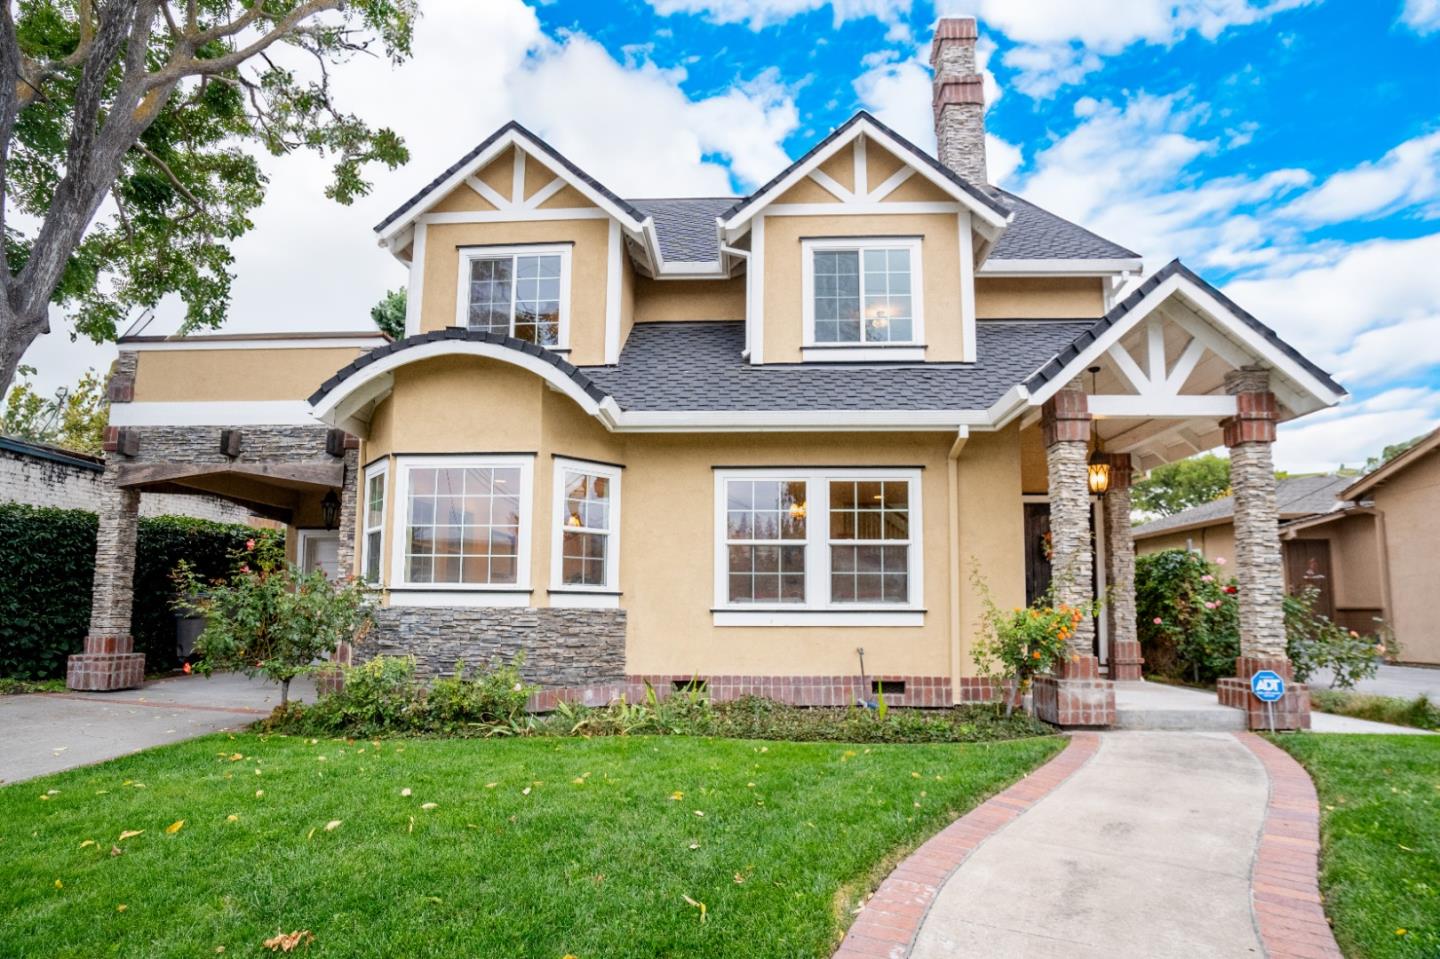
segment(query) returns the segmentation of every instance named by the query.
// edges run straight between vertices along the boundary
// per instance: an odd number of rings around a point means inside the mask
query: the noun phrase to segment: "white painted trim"
[[[296,566],[306,573],[315,571],[305,567],[306,551],[309,541],[313,539],[330,539],[335,541],[338,548],[339,538],[339,530],[332,530],[321,528],[296,528],[297,537],[295,562]],[[343,579],[344,570],[339,570]]]
[[[1138,395],[1148,395],[1151,391],[1152,384],[1148,375],[1142,370],[1129,351],[1118,340],[1109,349],[1106,354],[1112,361]]]
[[[1237,408],[1235,397],[1226,395],[1187,395],[1165,396],[1095,395],[1088,398],[1089,411],[1096,416],[1162,418],[1228,417],[1236,414]]]
[[[621,299],[623,260],[624,252],[620,224],[612,219],[608,224],[605,307],[605,320],[603,358],[604,364],[614,364],[618,362],[621,349]]]
[[[489,211],[468,211],[442,212],[423,214],[415,219],[418,224],[453,224],[571,220],[605,219],[610,216],[604,211],[592,208],[553,208],[532,210],[508,209]]]
[[[801,348],[801,359],[806,362],[830,363],[843,362],[924,362],[926,348],[923,344],[895,346],[884,346],[878,345],[856,346],[819,344]]]
[[[110,426],[191,426],[212,425],[235,426],[266,425],[296,425],[323,426],[305,400],[281,400],[276,401],[208,401],[115,403],[110,406],[108,422]]]
[[[867,195],[865,199],[869,202],[878,203],[895,191],[901,185],[913,176],[915,172],[911,166],[903,166],[894,173]]]
[[[571,265],[573,248],[568,244],[524,244],[459,250],[455,325],[467,329],[469,318],[469,290],[471,265],[475,260],[505,257],[555,255],[560,256],[558,343],[547,349],[564,350],[569,348],[571,301]],[[516,307],[518,292],[518,276],[512,273],[509,335],[514,336]]]
[[[896,343],[915,346],[925,343],[923,290],[924,278],[922,241],[918,238],[863,238],[802,239],[802,356],[805,349],[815,347],[853,346],[867,348],[879,347],[883,343]],[[865,326],[863,315],[865,271],[863,261],[865,251],[901,249],[909,251],[911,271],[911,338],[899,341],[867,341],[863,339]],[[861,341],[853,342],[818,342],[815,337],[814,292],[814,258],[816,253],[829,250],[857,251],[860,261],[858,274],[862,315],[860,322]]]
[[[408,275],[405,332],[406,337],[417,334],[421,330],[425,267],[428,225],[423,221],[415,224],[410,267]]]
[[[978,343],[977,312],[975,296],[975,252],[973,248],[973,225],[970,213],[966,212],[958,216],[957,234],[959,255],[960,294],[962,346],[961,357],[962,362],[976,362],[978,358]]]
[[[872,627],[903,628],[924,626],[925,613],[921,611],[856,610],[845,612],[826,611],[809,613],[768,610],[747,610],[730,609],[712,611],[712,625],[718,627]]]
[[[1091,500],[1091,521],[1094,532],[1094,555],[1093,559],[1096,584],[1096,596],[1102,603],[1094,624],[1097,632],[1098,658],[1099,663],[1109,667],[1111,663],[1107,611],[1103,603],[1108,594],[1108,576],[1107,561],[1108,543],[1105,526],[1104,505],[1101,497],[1095,496]],[[1113,668],[1109,677],[1113,679]]]
[[[918,469],[873,467],[845,469],[768,467],[755,469],[718,469],[714,471],[713,617],[715,625],[790,625],[791,617],[804,617],[797,625],[822,625],[809,620],[820,614],[836,614],[849,617],[861,616],[877,625],[920,625],[901,622],[875,622],[872,618],[903,614],[924,617],[924,562],[923,471]],[[903,480],[909,484],[909,549],[907,574],[909,594],[907,603],[883,604],[838,603],[830,601],[830,561],[829,482],[852,480]],[[805,540],[789,543],[805,547],[805,604],[731,604],[728,600],[727,482],[733,480],[780,480],[805,482],[808,514]],[[719,618],[734,615],[736,622],[722,623]],[[766,622],[765,617],[776,618],[777,622]]]
[[[553,594],[615,593],[620,590],[619,573],[620,561],[622,470],[612,465],[565,457],[555,457],[552,462],[552,498],[550,586],[553,601]],[[609,481],[610,488],[609,511],[609,525],[606,531],[605,584],[593,587],[567,584],[562,581],[562,540],[564,529],[564,478],[567,470],[602,477]],[[587,528],[588,533],[600,530]]]
[[[765,225],[766,217],[762,215],[755,218],[750,228],[751,252],[747,268],[747,321],[749,360],[751,364],[759,365],[764,363],[764,273],[766,261],[764,255]]]
[[[566,183],[563,178],[557,177],[539,189],[530,197],[523,201],[523,208],[530,210],[540,209],[541,205],[565,187]]]
[[[472,456],[445,456],[403,455],[395,457],[394,507],[392,511],[390,587],[393,605],[397,593],[406,590],[455,596],[481,594],[496,596],[526,593],[526,602],[515,604],[500,602],[411,603],[407,605],[527,605],[531,581],[531,553],[533,534],[534,454],[488,454]],[[410,470],[417,468],[467,468],[482,467],[514,467],[519,469],[519,529],[516,546],[517,580],[512,584],[413,583],[408,581],[408,567],[405,561],[405,548],[408,541],[408,517]]]
[[[1139,259],[990,259],[980,267],[979,271],[982,276],[1020,276],[1043,275],[1105,276],[1117,274],[1139,273],[1143,268],[1143,261]]]
[[[796,410],[767,411],[732,410],[728,411],[632,411],[620,413],[613,418],[616,431],[653,432],[797,432],[814,431],[859,432],[875,430],[886,431],[922,431],[949,432],[964,426],[987,427],[991,425],[986,412],[979,410]]]
[[[470,355],[505,362],[525,369],[539,376],[557,390],[571,398],[589,415],[600,415],[603,407],[571,379],[546,360],[514,349],[487,342],[442,339],[394,352],[366,366],[339,384],[314,406],[314,418],[335,426],[347,421],[363,406],[388,392],[389,385],[385,380],[395,368],[441,356]],[[366,389],[367,385],[379,381],[379,390]],[[351,423],[357,430],[361,425]]]
[[[388,508],[391,504],[392,486],[389,475],[389,457],[372,464],[364,470],[357,513],[357,521],[360,558],[359,577],[370,586],[382,586],[385,580],[383,562],[387,540],[386,517]],[[384,477],[384,486],[378,527],[367,525],[370,481],[377,475]],[[374,581],[365,580],[365,573],[368,568],[369,551],[369,534],[377,529],[380,533],[380,544],[379,549],[382,560],[379,577]]]
[[[867,145],[867,138],[862,135],[853,139],[853,181],[854,185],[853,196],[858,197],[867,197],[870,191],[869,187]]]
[[[465,178],[465,183],[480,196],[493,206],[498,211],[510,211],[514,209],[514,203],[477,177],[472,175]]]
[[[526,167],[526,152],[517,146],[514,155],[512,170],[511,203],[517,207],[523,206],[524,196],[524,187]]]
[[[377,334],[364,337],[342,337],[287,338],[280,334],[273,338],[227,339],[199,337],[147,342],[120,342],[116,345],[121,352],[146,352],[224,350],[322,349],[339,348],[353,348],[364,351],[386,345],[387,337]]]
[[[824,203],[798,203],[772,204],[765,208],[765,216],[797,216],[906,214],[955,214],[963,209],[961,204],[942,201],[871,202],[858,200],[854,202],[840,204]]]
[[[400,587],[392,587],[387,591],[390,607],[443,608],[447,607],[466,608],[514,607],[530,607],[532,595],[529,590],[498,590],[494,589],[474,590],[434,590]]]
[[[1191,339],[1165,379],[1164,387],[1171,393],[1178,393],[1197,365],[1206,350],[1205,344],[1198,339]]]
[[[836,180],[818,168],[810,172],[809,179],[830,193],[843,203],[852,203],[856,198],[855,194],[848,190]]]
[[[612,609],[620,609],[620,595],[566,590],[550,590],[548,594],[548,606],[556,608]]]

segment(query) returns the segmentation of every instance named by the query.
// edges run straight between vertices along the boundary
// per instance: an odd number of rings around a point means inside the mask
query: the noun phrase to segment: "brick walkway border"
[[[905,860],[884,880],[856,918],[832,959],[903,959],[909,954],[920,927],[941,886],[982,843],[1050,793],[1098,752],[1101,737],[1091,732],[1071,733],[1068,747],[1042,767],[958,819],[930,839]]]
[[[1319,809],[1315,787],[1303,767],[1285,751],[1251,732],[1234,734],[1262,763],[1270,781],[1267,811],[1252,872],[1252,911],[1266,954],[1274,959],[1344,959],[1323,910],[1323,901],[1318,887]]]

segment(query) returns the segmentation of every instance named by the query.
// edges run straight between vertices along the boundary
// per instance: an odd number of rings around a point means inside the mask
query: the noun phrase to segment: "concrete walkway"
[[[1245,717],[1240,710],[1220,705],[1214,692],[1150,681],[1116,682],[1116,729],[1135,730],[1239,731],[1245,729]],[[1415,735],[1427,733],[1413,728],[1312,711],[1311,732]]]
[[[1267,807],[1269,781],[1261,762],[1231,733],[1114,732],[1103,734],[1098,753],[1056,789],[981,845],[942,886],[921,926],[910,955],[916,959],[1004,957],[1087,959],[1143,956],[1147,959],[1264,956],[1251,908],[1251,870]]]
[[[137,689],[105,693],[47,693],[0,697],[0,783],[12,782],[99,762],[148,748],[219,731],[242,728],[269,714],[279,702],[279,686],[260,679],[251,680],[239,674],[220,674],[213,677],[182,676],[152,681]],[[306,678],[292,683],[291,699],[314,700],[313,684]]]
[[[1440,668],[1434,668],[1382,665],[1375,678],[1358,681],[1354,692],[1413,699],[1424,694],[1433,700],[1440,701]],[[1328,670],[1319,670],[1311,680],[1311,688],[1322,689],[1332,688],[1332,678]]]

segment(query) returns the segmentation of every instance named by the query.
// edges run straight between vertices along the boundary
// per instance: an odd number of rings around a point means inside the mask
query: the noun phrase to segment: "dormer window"
[[[920,238],[843,238],[803,240],[805,359],[923,359]],[[889,351],[900,346],[900,355]]]
[[[521,247],[477,247],[461,249],[457,324],[471,329],[506,335],[555,350],[564,350],[568,345],[568,322],[570,271],[570,245],[553,244]]]

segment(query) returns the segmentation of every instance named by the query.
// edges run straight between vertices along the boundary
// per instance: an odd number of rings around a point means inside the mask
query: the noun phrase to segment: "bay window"
[[[521,247],[477,247],[461,249],[457,326],[509,336],[552,349],[563,350],[567,345],[570,269],[570,246],[564,243]]]
[[[362,567],[364,582],[373,585],[379,585],[381,580],[384,534],[386,488],[388,476],[388,465],[384,460],[367,468],[365,472],[364,502],[362,526]]]
[[[716,571],[715,620],[717,625],[855,624],[916,625],[921,624],[920,471],[913,468],[717,470],[716,485]]]
[[[558,605],[598,605],[617,606],[619,551],[620,468],[614,466],[556,456],[554,467],[554,531],[551,548],[552,602]]]

